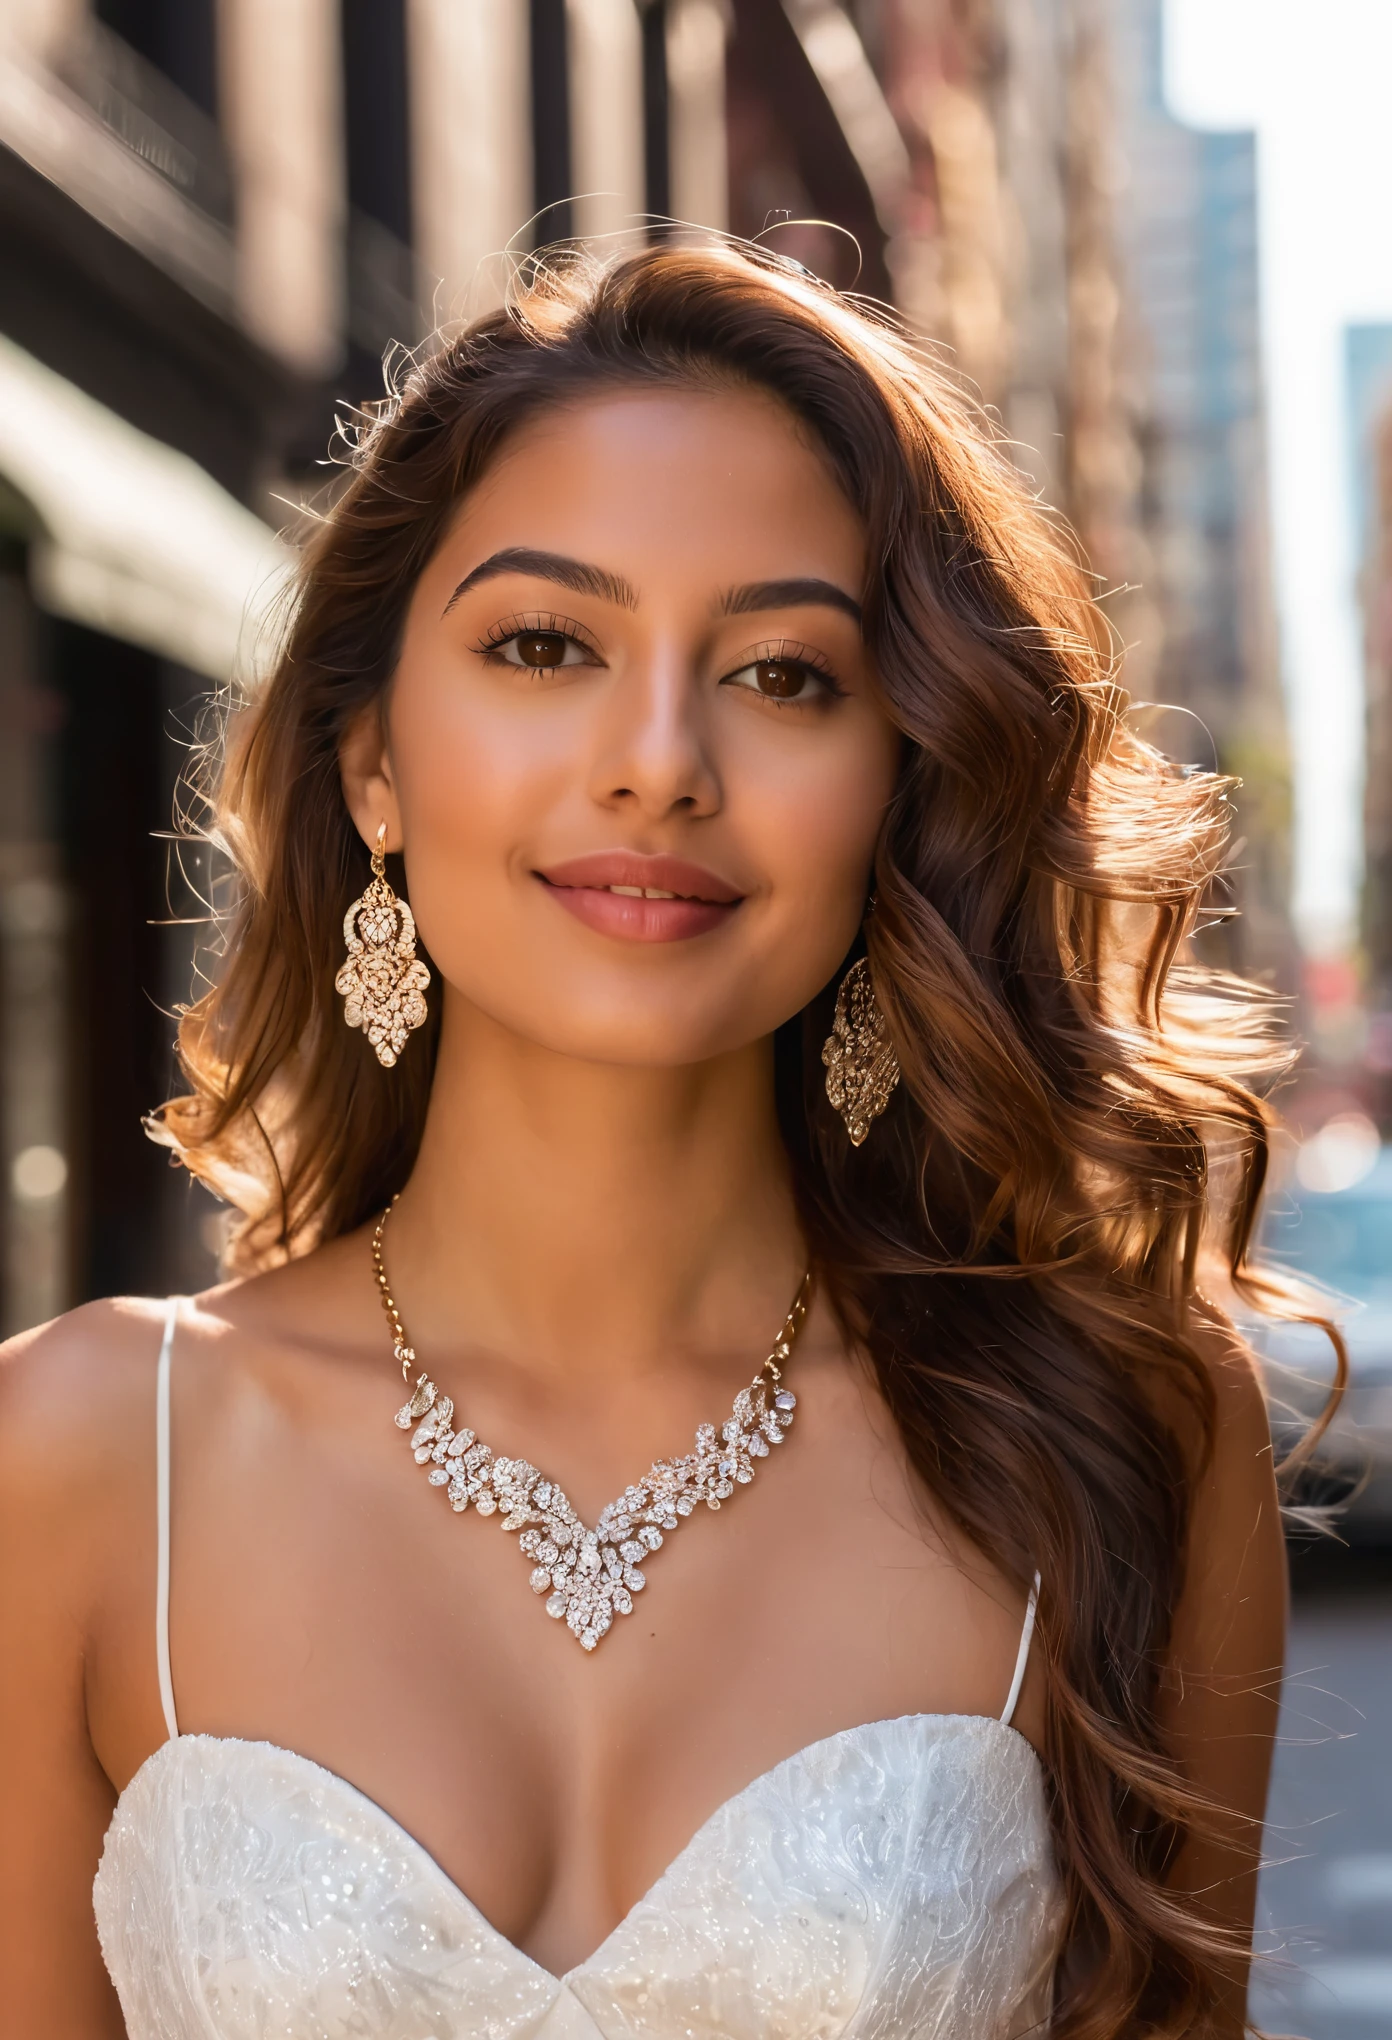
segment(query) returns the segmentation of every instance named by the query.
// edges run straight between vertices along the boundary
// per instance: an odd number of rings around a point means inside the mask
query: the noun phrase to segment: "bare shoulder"
[[[1174,1753],[1210,1813],[1187,1835],[1166,1880],[1244,1946],[1252,1929],[1262,1826],[1279,1705],[1285,1642],[1286,1562],[1269,1424],[1259,1368],[1247,1344],[1219,1311],[1200,1304],[1190,1330],[1211,1382],[1213,1423],[1208,1453],[1195,1472],[1182,1595],[1174,1612],[1159,1709]],[[1245,1960],[1236,1957],[1215,1966],[1227,2013],[1214,2032],[1244,2032]]]
[[[143,1504],[153,1459],[156,1367],[168,1306],[166,1300],[125,1297],[91,1302],[0,1345],[0,1511],[31,1510],[51,1495],[70,1510],[100,1498],[109,1514],[127,1474],[139,1485]],[[217,1394],[221,1413],[235,1401],[239,1387],[269,1380],[288,1346],[352,1355],[354,1328],[364,1321],[378,1331],[361,1304],[375,1301],[353,1242],[336,1242],[286,1266],[231,1280],[183,1301],[178,1321],[178,1374],[181,1382],[195,1381],[194,1394]],[[343,1309],[353,1273],[363,1294]],[[370,1350],[377,1360],[380,1337]]]
[[[0,1463],[8,1489],[12,1480],[25,1489],[42,1483],[49,1469],[68,1486],[85,1469],[85,1454],[99,1450],[110,1458],[136,1422],[151,1423],[154,1377],[166,1306],[160,1301],[124,1298],[88,1303],[45,1325],[23,1333],[0,1346]]]
[[[143,1534],[154,1461],[154,1386],[164,1309],[160,1302],[120,1299],[89,1304],[0,1346],[0,1578],[18,1565],[30,1589],[41,1587],[55,1616],[67,1615],[66,1633],[82,1632],[103,1594],[108,1564],[120,1565],[134,1535]]]
[[[1191,1666],[1217,1667],[1235,1648],[1252,1672],[1279,1664],[1284,1633],[1286,1574],[1283,1532],[1268,1411],[1258,1362],[1238,1332],[1217,1312],[1206,1310],[1191,1332],[1207,1368],[1213,1394],[1213,1424],[1207,1457],[1195,1473],[1184,1591],[1175,1626],[1175,1655]]]

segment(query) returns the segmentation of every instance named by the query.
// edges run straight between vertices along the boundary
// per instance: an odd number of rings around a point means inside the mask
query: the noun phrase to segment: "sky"
[[[1166,0],[1167,95],[1172,113],[1198,127],[1256,129],[1258,137],[1262,325],[1267,388],[1275,581],[1295,774],[1295,915],[1304,942],[1313,953],[1337,953],[1353,933],[1361,868],[1362,688],[1353,506],[1345,415],[1343,332],[1349,322],[1392,321],[1392,0]]]

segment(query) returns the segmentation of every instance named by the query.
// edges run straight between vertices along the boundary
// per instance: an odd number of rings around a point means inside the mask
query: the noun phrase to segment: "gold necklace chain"
[[[814,1278],[806,1272],[771,1351],[753,1381],[739,1393],[718,1437],[714,1425],[699,1425],[693,1453],[654,1463],[647,1474],[604,1508],[593,1530],[584,1525],[561,1488],[526,1461],[496,1456],[469,1428],[453,1428],[454,1405],[423,1372],[394,1422],[412,1435],[413,1456],[432,1486],[445,1487],[454,1512],[502,1513],[504,1531],[519,1532],[519,1549],[534,1562],[529,1582],[535,1594],[547,1594],[546,1613],[565,1622],[586,1651],[593,1650],[616,1616],[632,1613],[633,1598],[647,1583],[641,1567],[700,1502],[715,1511],[753,1477],[758,1463],[787,1436],[798,1399],[780,1384],[810,1306]],[[373,1270],[404,1379],[416,1359],[388,1281],[382,1245],[395,1197],[378,1218],[372,1237]]]
[[[387,1224],[399,1196],[398,1192],[378,1216],[371,1242],[374,1271],[382,1305],[392,1333],[394,1358],[401,1364],[403,1380],[409,1380],[409,1370],[416,1356],[408,1340],[403,1323],[389,1285],[383,1254],[383,1245]]]

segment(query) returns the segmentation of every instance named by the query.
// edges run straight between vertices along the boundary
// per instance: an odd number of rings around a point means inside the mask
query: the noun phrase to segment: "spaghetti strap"
[[[1016,1708],[1026,1672],[1036,1615],[1041,1575],[1036,1570],[1028,1598],[1021,1637],[1012,1681],[1007,1699],[1000,1718],[1003,1725],[1010,1725]]]
[[[169,1646],[170,1519],[170,1381],[174,1332],[182,1299],[173,1296],[168,1301],[158,1363],[156,1393],[157,1529],[156,1646],[160,1699],[169,1740],[179,1737],[172,1682]]]

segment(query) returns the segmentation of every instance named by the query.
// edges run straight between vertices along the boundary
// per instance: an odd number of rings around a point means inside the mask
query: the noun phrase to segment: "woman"
[[[244,884],[219,982],[181,1024],[189,1091],[154,1130],[244,1213],[229,1283],[183,1305],[95,1304],[16,1344],[3,1378],[6,1876],[0,1930],[14,2031],[164,2036],[709,2036],[1238,2034],[1282,1642],[1283,1556],[1264,1409],[1248,1358],[1196,1280],[1201,1240],[1239,1277],[1265,1158],[1264,1110],[1238,1079],[1266,1056],[1243,989],[1176,960],[1224,844],[1223,783],[1175,772],[1130,733],[1086,586],[975,418],[888,324],[757,251],[670,249],[540,270],[511,305],[420,364],[356,442],[350,480],[310,542],[287,648],[265,695],[234,729],[218,809]]]

